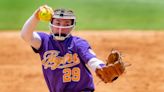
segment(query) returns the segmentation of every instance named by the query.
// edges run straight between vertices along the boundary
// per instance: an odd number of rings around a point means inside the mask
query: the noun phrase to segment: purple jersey
[[[53,36],[45,33],[39,32],[38,31],[39,37],[40,35],[42,41],[41,46],[39,49],[40,50],[32,49],[37,53],[39,53],[41,58],[42,64],[42,68],[44,76],[45,79],[47,84],[50,91],[51,92],[79,92],[84,91],[89,92],[94,90],[93,78],[92,77],[91,73],[86,66],[86,65],[90,59],[96,57],[95,55],[90,52],[91,47],[89,45],[86,41],[78,37],[72,36],[71,36],[63,41],[59,41],[53,40]]]

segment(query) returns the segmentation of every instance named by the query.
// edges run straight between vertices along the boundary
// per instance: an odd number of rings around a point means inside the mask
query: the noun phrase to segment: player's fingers
[[[47,11],[45,12],[50,12],[53,16],[53,9],[47,5],[45,5],[41,8],[43,8]]]
[[[49,6],[45,4],[45,5],[40,6],[43,7],[45,8]]]
[[[48,7],[47,10],[49,12],[53,15],[54,13],[52,8],[50,7]]]

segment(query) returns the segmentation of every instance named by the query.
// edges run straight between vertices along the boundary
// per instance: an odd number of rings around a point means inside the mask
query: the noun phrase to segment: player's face
[[[71,19],[53,19],[52,24],[59,27],[51,27],[52,31],[54,34],[58,34],[60,30],[61,34],[69,34],[72,29],[72,27],[69,28],[62,28],[62,27],[68,27],[68,26],[71,26],[73,24]],[[61,28],[60,28],[61,27]]]

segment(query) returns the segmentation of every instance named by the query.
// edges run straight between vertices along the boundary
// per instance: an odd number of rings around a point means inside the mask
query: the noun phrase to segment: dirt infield
[[[160,31],[160,32],[151,31],[147,32],[137,31],[134,32],[130,31],[116,31],[118,32],[110,31],[106,31],[100,32],[96,31],[87,31],[83,32],[79,32],[73,33],[88,40],[93,49],[97,54],[97,56],[103,61],[112,48],[117,49],[121,51],[124,56],[123,60],[128,62],[132,64],[132,66],[128,68],[126,73],[116,81],[111,84],[105,84],[98,79],[93,72],[96,89],[96,92],[164,92],[164,41],[163,43],[164,37],[164,32]],[[43,77],[41,69],[41,64],[39,56],[37,55],[31,50],[30,46],[21,39],[18,32],[0,32],[0,88],[0,92],[48,92],[48,90]]]

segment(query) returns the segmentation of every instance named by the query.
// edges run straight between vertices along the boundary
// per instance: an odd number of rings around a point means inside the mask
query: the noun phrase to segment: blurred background
[[[17,29],[17,30],[21,28],[23,24],[32,14],[39,6],[46,4],[50,6],[54,9],[59,8],[65,8],[72,9],[75,13],[77,17],[77,30],[86,29],[94,29],[98,30],[111,29],[143,29],[147,30],[151,29],[155,29],[159,30],[164,28],[163,23],[164,25],[164,17],[163,19],[164,13],[164,0],[0,0],[0,29],[2,30]],[[39,28],[37,29],[42,29],[47,30],[47,24],[46,26],[44,22],[39,24],[41,25],[37,27]]]
[[[20,31],[25,22],[33,13],[39,6],[46,4],[50,6],[54,9],[61,8],[65,8],[72,9],[75,13],[77,17],[77,24],[75,30],[72,34],[83,38],[87,40],[91,46],[93,50],[97,53],[97,57],[104,61],[105,61],[107,56],[112,49],[116,49],[122,52],[123,57],[123,61],[127,62],[132,64],[132,66],[128,67],[125,74],[122,75],[118,80],[113,83],[109,84],[105,84],[98,79],[93,70],[92,73],[94,77],[95,87],[95,92],[164,92],[164,60],[163,56],[164,48],[164,44],[163,40],[164,36],[164,0],[0,0],[0,92],[49,92],[43,77],[41,66],[40,57],[32,51],[31,47],[21,39],[20,35]],[[35,31],[43,31],[49,33],[48,28],[48,22],[40,22]]]

